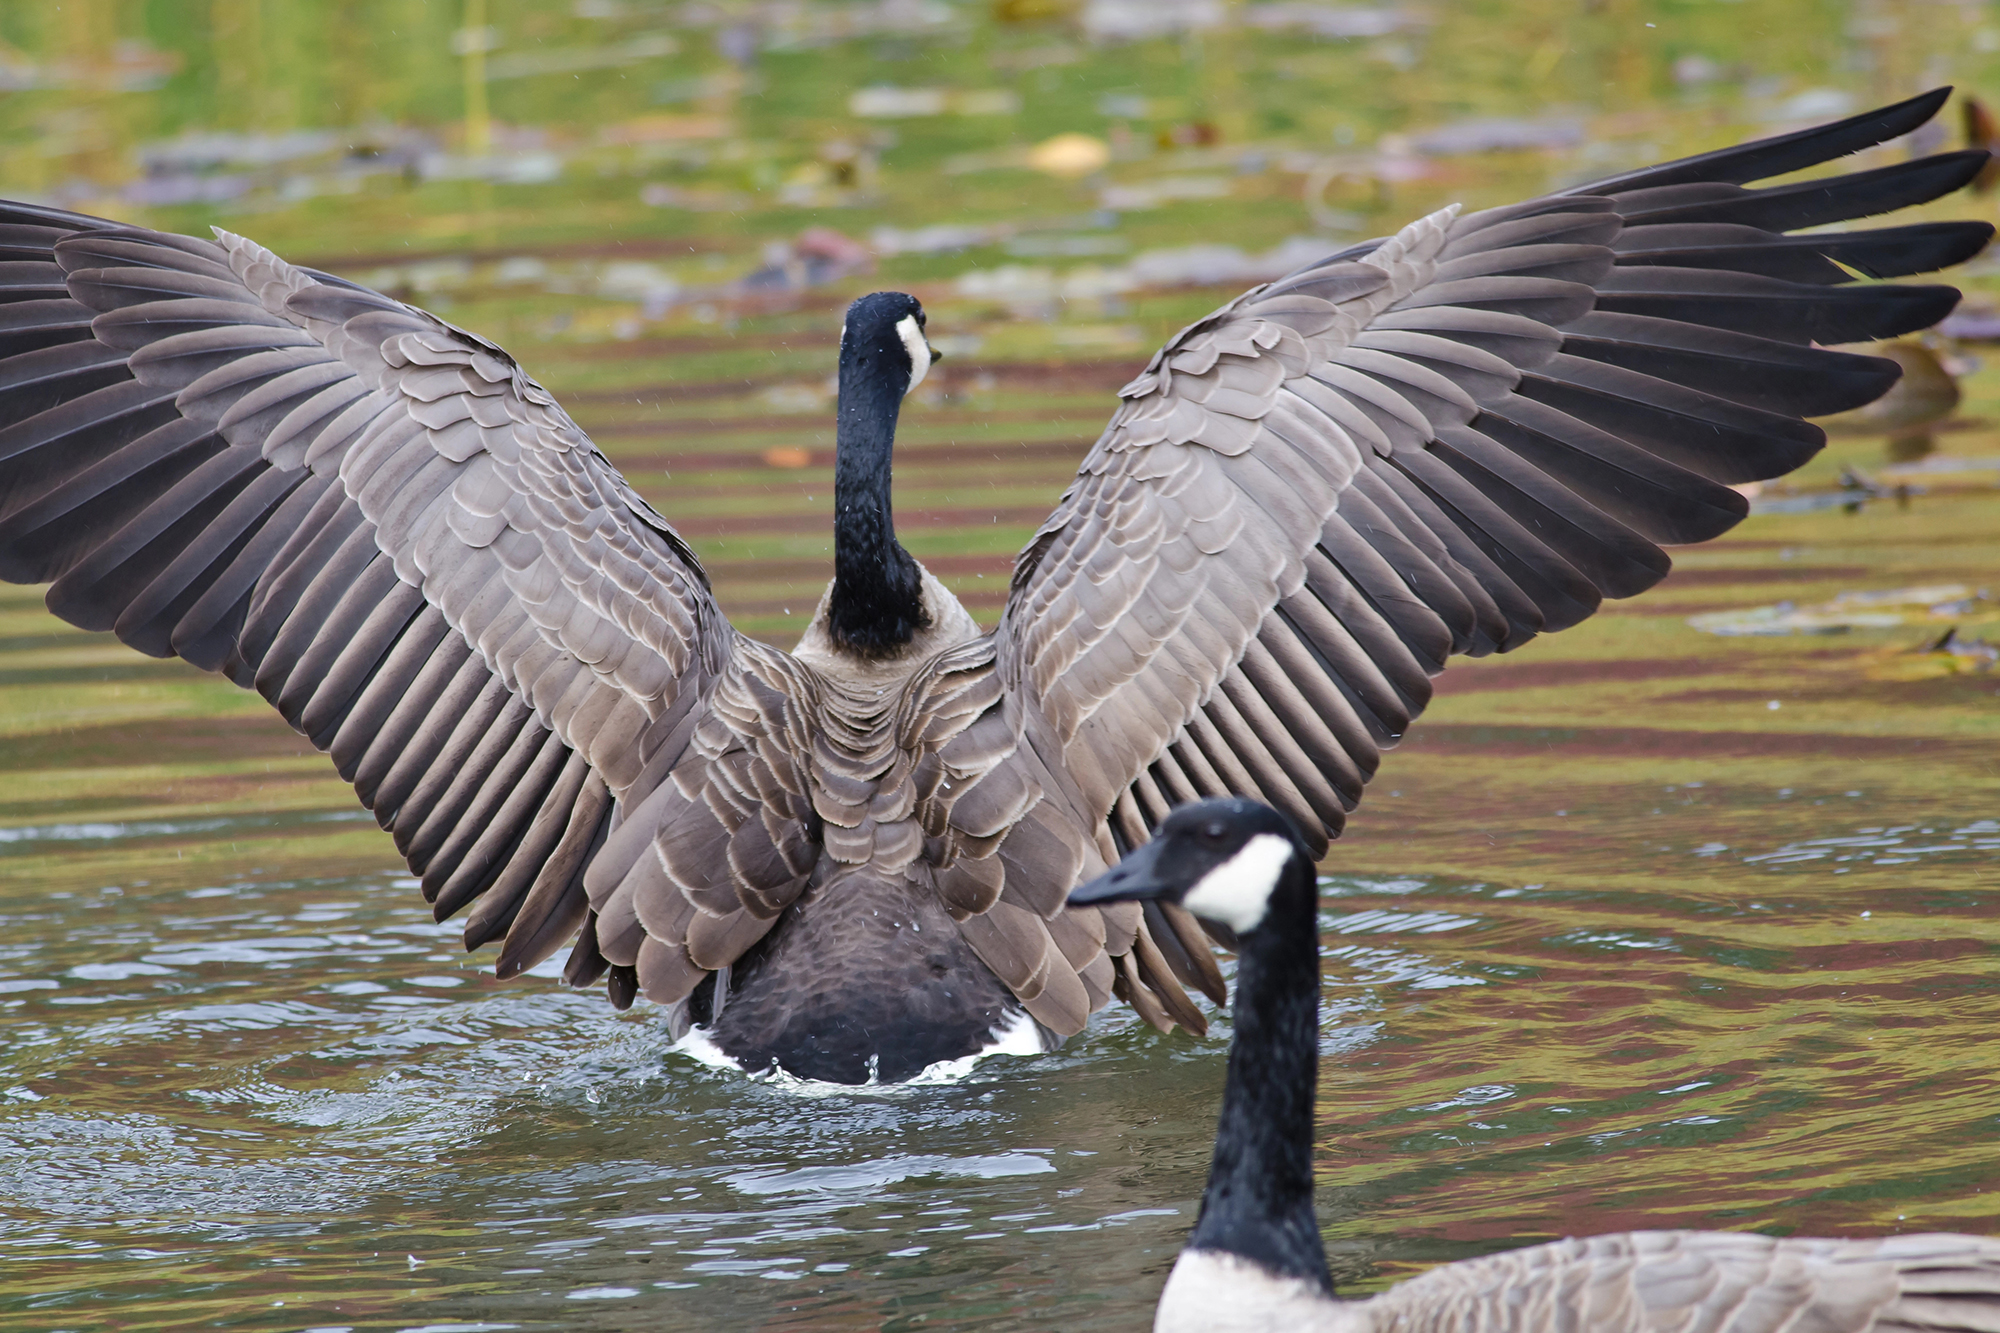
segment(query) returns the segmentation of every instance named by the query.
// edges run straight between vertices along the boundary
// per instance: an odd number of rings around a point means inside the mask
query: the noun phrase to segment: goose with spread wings
[[[1819,231],[1936,198],[1972,180],[1988,157],[1974,151],[1747,189],[1909,133],[1943,105],[1946,89],[1882,110],[1481,212],[1443,211],[1249,292],[1178,334],[1131,383],[1074,481],[1019,559],[998,626],[983,630],[895,539],[890,454],[900,401],[932,360],[915,299],[881,292],[851,307],[840,344],[834,580],[791,653],[747,639],[726,622],[694,553],[513,358],[473,333],[227,233],[196,240],[28,205],[0,205],[0,578],[48,585],[51,611],[156,656],[177,655],[259,692],[330,758],[396,842],[440,919],[465,911],[467,947],[499,941],[498,973],[511,977],[569,946],[565,977],[626,1007],[641,993],[744,1066],[843,1082],[900,1079],[1007,1039],[1052,1045],[1117,996],[1156,1026],[1205,1026],[1189,992],[1223,993],[1208,934],[1171,902],[1065,906],[1070,889],[1111,866],[1182,800],[1227,793],[1271,802],[1323,853],[1452,654],[1506,651],[1654,584],[1670,567],[1662,546],[1714,537],[1747,512],[1732,484],[1784,475],[1821,447],[1805,418],[1870,402],[1895,380],[1894,363],[1823,348],[1927,327],[1955,304],[1950,287],[1853,281],[1924,273],[1966,259],[1992,232],[1972,221]]]

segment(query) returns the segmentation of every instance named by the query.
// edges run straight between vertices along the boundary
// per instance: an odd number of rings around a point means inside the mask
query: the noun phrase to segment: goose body
[[[1308,846],[1277,812],[1254,801],[1212,799],[1179,807],[1155,829],[1152,841],[1070,898],[1079,905],[1150,901],[1197,911],[1231,930],[1240,947],[1233,1035],[1213,1160],[1195,1229],[1171,1272],[1157,1308],[1154,1333],[1556,1333],[1765,1333],[1809,1329],[1834,1333],[2000,1329],[2000,1241],[1948,1233],[1861,1240],[1775,1238],[1757,1234],[1654,1231],[1569,1239],[1437,1267],[1374,1297],[1349,1302],[1336,1298],[1312,1204],[1313,1105],[1317,1081],[1319,970],[1316,877]]]
[[[1742,188],[1906,134],[1937,111],[1944,94],[1478,214],[1448,209],[1247,293],[1176,336],[1131,383],[1074,482],[1018,561],[1001,621],[986,631],[896,541],[889,495],[896,411],[932,359],[916,300],[878,292],[849,309],[841,346],[833,580],[803,641],[788,654],[730,628],[692,551],[515,360],[477,335],[229,234],[190,239],[27,205],[0,204],[0,578],[47,583],[53,612],[158,656],[176,654],[259,692],[331,758],[419,875],[439,919],[464,911],[468,948],[498,941],[502,977],[570,947],[565,976],[626,1006],[642,993],[746,1066],[846,1082],[904,1077],[1025,1030],[1058,1042],[1117,995],[1157,1027],[1205,1025],[1188,992],[1223,993],[1206,932],[1172,904],[1065,906],[1067,891],[1139,845],[1176,801],[1231,792],[1273,802],[1322,854],[1451,654],[1505,651],[1655,583],[1670,566],[1659,545],[1713,537],[1747,511],[1731,484],[1784,474],[1824,438],[1800,419],[1870,402],[1895,380],[1894,364],[1817,345],[1894,336],[1936,321],[1958,297],[1950,287],[1850,284],[1852,272],[1901,276],[1955,264],[1987,241],[1982,222],[1788,235],[1933,199],[1973,178],[1986,154],[1950,154],[1793,186]]]

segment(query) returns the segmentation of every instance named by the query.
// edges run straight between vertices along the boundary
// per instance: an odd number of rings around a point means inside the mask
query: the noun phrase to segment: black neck
[[[1242,936],[1233,1013],[1234,1031],[1214,1156],[1200,1214],[1189,1248],[1233,1252],[1279,1274],[1313,1281],[1330,1294],[1332,1283],[1313,1206],[1313,1113],[1318,1067],[1319,965],[1316,880],[1312,867],[1296,854],[1286,865],[1260,926]]]
[[[922,603],[918,565],[895,538],[891,505],[891,455],[906,373],[889,363],[881,351],[843,346],[840,368],[835,475],[835,578],[828,609],[828,627],[835,645],[867,657],[890,655],[910,641],[929,621]]]

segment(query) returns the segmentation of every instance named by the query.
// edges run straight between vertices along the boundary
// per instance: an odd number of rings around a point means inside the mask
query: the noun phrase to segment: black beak
[[[1160,875],[1163,842],[1156,839],[1128,855],[1110,870],[1072,891],[1067,901],[1071,905],[1155,899],[1169,896],[1175,888]]]
[[[934,364],[944,359],[944,354],[926,342],[926,345],[932,364]]]

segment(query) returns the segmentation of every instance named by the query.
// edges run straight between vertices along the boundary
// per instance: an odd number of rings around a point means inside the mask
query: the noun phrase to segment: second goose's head
[[[1256,802],[1221,797],[1180,806],[1159,824],[1151,841],[1069,896],[1072,904],[1152,899],[1170,901],[1235,931],[1239,947],[1232,1041],[1215,1149],[1197,1223],[1163,1297],[1155,1333],[1217,1329],[1346,1329],[1363,1327],[1328,1314],[1333,1287],[1313,1206],[1313,1106],[1318,1056],[1317,887],[1312,858],[1282,814]]]
[[[1177,807],[1157,828],[1152,839],[1099,878],[1071,893],[1071,904],[1153,899],[1174,902],[1199,917],[1221,924],[1243,938],[1299,908],[1286,884],[1303,880],[1308,893],[1313,888],[1312,860],[1285,817],[1261,803],[1237,798],[1213,798]]]
[[[835,472],[835,580],[826,604],[827,632],[835,648],[862,659],[894,658],[932,621],[931,609],[924,605],[921,574],[915,561],[895,538],[891,500],[893,441],[902,398],[923,379],[937,357],[924,336],[925,315],[918,301],[904,293],[878,292],[858,299],[848,310],[841,337]]]

